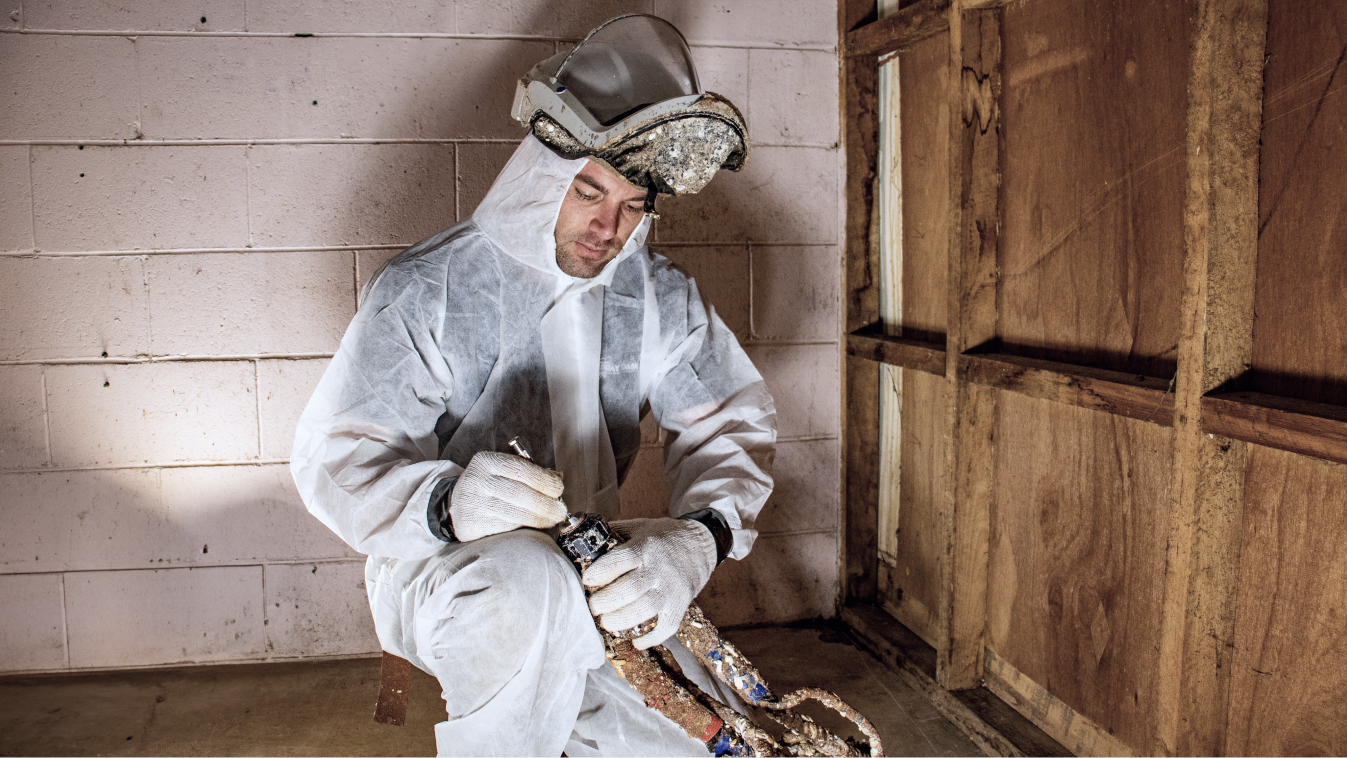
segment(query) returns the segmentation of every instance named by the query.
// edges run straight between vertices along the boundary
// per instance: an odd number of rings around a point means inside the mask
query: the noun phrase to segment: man
[[[381,646],[440,678],[449,718],[435,727],[439,752],[446,755],[704,755],[707,749],[653,709],[607,664],[594,617],[610,632],[639,627],[638,648],[665,643],[691,678],[712,692],[719,689],[671,634],[719,561],[749,553],[756,514],[769,494],[776,419],[771,397],[738,343],[688,278],[645,247],[657,195],[698,191],[718,168],[742,166],[747,150],[741,117],[723,98],[701,92],[682,37],[665,21],[640,15],[615,18],[574,49],[541,63],[521,82],[515,114],[532,128],[471,219],[393,258],[368,284],[359,310],[300,421],[291,465],[306,506],[355,549],[368,554],[367,587]],[[669,518],[617,521],[612,525],[627,541],[578,575],[544,530],[572,511],[619,516],[617,487],[640,447],[639,419],[646,412],[666,431],[666,478],[673,492]],[[534,462],[509,452],[508,442],[518,436]]]

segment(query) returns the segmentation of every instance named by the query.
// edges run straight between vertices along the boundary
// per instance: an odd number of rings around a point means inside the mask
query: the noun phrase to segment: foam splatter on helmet
[[[647,189],[646,211],[653,211],[656,194],[680,195],[698,193],[721,168],[739,171],[748,157],[747,129],[740,111],[722,96],[702,90],[686,41],[673,24],[652,15],[631,14],[613,18],[591,31],[575,48],[542,61],[519,81],[511,114],[552,150],[566,159],[590,158],[605,163],[634,185]]]

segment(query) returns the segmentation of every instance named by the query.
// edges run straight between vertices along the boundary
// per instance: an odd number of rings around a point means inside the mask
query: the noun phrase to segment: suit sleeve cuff
[[[458,541],[453,532],[449,511],[450,497],[459,477],[454,476],[439,480],[433,488],[429,499],[427,515],[428,528],[432,535],[441,541],[450,543]]]
[[[715,542],[717,555],[717,565],[723,562],[733,548],[734,541],[732,532],[723,515],[713,508],[705,508],[678,517],[679,519],[694,521],[703,525],[710,531]]]

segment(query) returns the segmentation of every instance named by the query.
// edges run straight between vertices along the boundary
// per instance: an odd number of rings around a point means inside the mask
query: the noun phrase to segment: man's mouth
[[[575,245],[576,251],[580,257],[590,260],[598,260],[603,258],[607,255],[609,248],[606,246],[593,246],[576,240]]]

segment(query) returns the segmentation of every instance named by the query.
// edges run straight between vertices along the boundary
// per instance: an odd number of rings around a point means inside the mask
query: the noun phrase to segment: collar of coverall
[[[559,156],[530,135],[523,140],[474,213],[473,218],[480,230],[508,255],[524,264],[567,281],[567,290],[586,290],[592,287],[610,284],[619,264],[645,246],[651,220],[649,213],[640,221],[621,251],[597,276],[590,279],[571,277],[562,271],[556,261],[555,228],[561,205],[575,177],[584,166],[587,158],[569,160]]]

